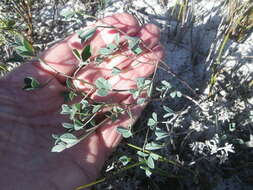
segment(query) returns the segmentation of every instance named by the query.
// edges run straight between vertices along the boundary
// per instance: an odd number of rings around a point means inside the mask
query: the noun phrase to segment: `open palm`
[[[56,70],[67,75],[72,75],[75,71],[77,67],[78,61],[72,52],[72,48],[79,49],[83,47],[75,33],[65,40],[55,45],[43,53],[41,57],[50,67],[42,64],[37,61],[23,65],[12,72],[0,81],[0,177],[0,183],[1,189],[8,190],[65,190],[69,190],[90,182],[97,177],[107,157],[121,140],[121,136],[116,132],[115,128],[120,125],[126,127],[134,121],[124,115],[115,122],[107,122],[93,134],[72,148],[59,153],[54,153],[50,152],[53,142],[51,135],[63,132],[63,128],[59,126],[67,119],[63,115],[59,114],[61,105],[65,102],[61,94],[67,89],[64,84],[66,79],[55,72]],[[103,19],[96,24],[105,23],[113,26],[130,36],[136,36],[142,39],[146,47],[153,50],[142,54],[137,60],[141,63],[136,65],[136,60],[131,59],[129,52],[122,50],[119,55],[109,60],[105,61],[98,66],[90,65],[86,67],[78,73],[78,77],[92,83],[101,76],[107,79],[116,90],[129,89],[136,87],[135,79],[139,77],[146,77],[153,73],[155,68],[155,64],[143,64],[157,62],[162,58],[163,54],[162,48],[159,44],[159,31],[157,27],[150,24],[140,27],[133,16],[126,14],[117,14]],[[104,47],[113,40],[115,29],[105,29],[101,28],[90,41],[92,55],[96,55],[100,48]],[[101,100],[116,103],[134,103],[131,95],[125,92],[111,92]],[[34,91],[27,92],[21,89],[24,87],[23,79],[28,76],[34,77],[42,84],[52,79],[49,84],[42,88]],[[132,113],[137,119],[144,106],[132,106]],[[127,71],[116,76],[111,74],[111,70],[115,66]],[[89,90],[83,84],[77,83],[77,88],[86,92]],[[102,99],[94,93],[89,96],[96,101]],[[125,40],[124,35],[121,35],[121,41]]]

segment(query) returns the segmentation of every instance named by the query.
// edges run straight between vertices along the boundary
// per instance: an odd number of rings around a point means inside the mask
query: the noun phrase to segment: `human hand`
[[[53,144],[51,135],[62,133],[64,129],[59,125],[67,119],[59,114],[62,105],[64,100],[61,94],[66,90],[65,83],[66,78],[56,74],[56,70],[71,76],[77,67],[78,62],[72,51],[73,48],[80,49],[84,46],[78,41],[76,33],[63,41],[46,50],[41,56],[47,65],[44,65],[36,61],[21,66],[0,80],[0,119],[1,123],[0,136],[0,164],[1,170],[0,187],[6,190],[46,190],[69,190],[92,181],[97,177],[104,163],[108,156],[119,143],[121,139],[121,135],[116,132],[116,127],[119,126],[127,127],[134,122],[125,115],[122,115],[117,121],[104,123],[97,131],[75,146],[60,153],[52,153],[50,150]],[[90,66],[86,67],[78,73],[78,78],[84,79],[92,84],[98,78],[102,76],[108,78],[114,89],[130,89],[136,87],[135,79],[139,77],[146,77],[152,74],[155,68],[155,64],[139,64],[136,67],[130,57],[120,55],[105,61],[97,67]],[[140,61],[150,63],[159,62],[163,55],[163,51],[159,43],[159,29],[155,26],[150,24],[140,27],[133,16],[126,14],[118,14],[104,18],[102,22],[116,27],[130,36],[136,36],[142,39],[146,47],[153,51],[147,51],[138,58]],[[96,54],[100,48],[111,42],[113,34],[113,29],[100,29],[90,43],[92,51],[92,56]],[[28,92],[23,90],[23,79],[28,76],[34,77],[42,84],[53,78],[49,84],[37,90]],[[130,104],[136,101],[126,92],[114,92],[103,98],[103,101],[118,102]],[[110,76],[112,65],[121,68],[127,68],[127,72],[122,73],[117,76]],[[136,105],[131,107],[132,113],[137,119],[145,105]],[[87,92],[87,89],[80,84],[76,84],[79,89]],[[89,96],[96,101],[99,97],[94,93]],[[55,70],[50,69],[47,64],[54,68]]]

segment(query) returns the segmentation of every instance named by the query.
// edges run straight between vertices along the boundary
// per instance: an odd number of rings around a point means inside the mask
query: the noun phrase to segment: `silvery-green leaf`
[[[136,89],[131,89],[130,88],[129,93],[131,93],[134,99],[137,99],[140,93],[140,91]]]
[[[152,157],[153,156],[149,156],[147,160],[146,161],[147,164],[149,168],[154,169],[155,166],[154,161]]]
[[[113,51],[114,51],[118,48],[116,44],[112,43],[111,43],[107,45],[107,48]]]
[[[109,93],[110,92],[106,89],[97,89],[97,91],[96,91],[98,96],[104,97],[108,95]]]
[[[145,103],[146,99],[147,98],[138,98],[137,100],[137,104],[139,104],[140,105]]]
[[[150,154],[145,153],[141,151],[137,151],[137,154],[142,157],[146,157]]]
[[[72,86],[70,77],[69,79],[68,77],[66,80],[66,85],[68,89],[69,87],[69,90]]]
[[[113,53],[113,50],[108,48],[101,48],[98,53],[101,55],[109,55]]]
[[[168,82],[164,80],[161,82],[164,86],[167,86],[165,87],[170,89],[171,88],[171,84]]]
[[[91,55],[90,46],[89,44],[88,46],[86,46],[83,50],[81,54],[82,63],[85,65],[84,63],[87,63],[85,61],[89,59]]]
[[[81,60],[81,56],[78,50],[77,49],[73,49],[72,51],[74,55],[75,55],[78,60]]]
[[[62,9],[64,10],[60,11],[60,15],[68,19],[74,16],[75,14],[75,12],[69,9]]]
[[[142,88],[145,83],[145,78],[141,77],[140,77],[136,79],[137,86],[138,88]]]
[[[70,114],[72,109],[71,108],[69,105],[63,104],[62,105],[62,109],[61,114]]]
[[[126,156],[121,156],[119,159],[119,160],[125,167],[130,161],[132,159]]]
[[[145,149],[150,150],[156,150],[160,149],[164,147],[165,146],[160,144],[153,142],[146,144]]]
[[[168,107],[167,106],[163,106],[163,108],[166,112],[173,113],[174,111]]]
[[[155,160],[157,160],[161,157],[159,155],[152,153],[149,155]]]
[[[156,125],[157,123],[154,119],[150,118],[149,117],[147,125],[150,127],[152,127]]]
[[[101,104],[97,105],[93,105],[92,113],[96,113],[97,112],[101,109],[103,105]]]
[[[52,133],[52,136],[55,140],[59,139],[59,135],[53,134]]]
[[[74,127],[74,125],[70,123],[62,123],[62,126],[65,128],[69,129],[73,129]]]
[[[51,150],[51,152],[60,152],[64,150],[65,148],[66,150],[66,145],[62,144],[58,144],[54,146]]]
[[[74,130],[78,131],[79,130],[83,128],[84,126],[82,122],[76,119],[74,122]]]
[[[182,97],[182,93],[179,91],[177,91],[177,97],[180,97],[178,98]]]
[[[128,138],[132,136],[133,135],[131,131],[129,131],[131,130],[123,127],[117,127],[117,132],[121,134],[124,138]]]
[[[70,133],[66,133],[60,136],[60,140],[68,144],[72,144],[78,142],[79,140],[78,141],[77,137]]]
[[[24,80],[25,86],[22,88],[27,91],[28,91],[37,89],[41,87],[40,83],[34,78],[32,77],[26,77]]]
[[[80,102],[82,106],[82,110],[83,109],[89,106],[89,102],[87,100],[83,99],[84,100],[80,100],[82,101]]]
[[[97,29],[96,27],[93,28],[85,30],[82,30],[77,32],[79,36],[80,40],[81,38],[81,43],[83,43],[87,41],[88,40],[93,37]]]
[[[142,53],[144,51],[139,47],[141,46],[137,46],[131,49],[134,54],[138,55]]]
[[[175,98],[177,94],[177,91],[173,91],[175,92],[171,92],[170,95],[172,98]]]
[[[109,82],[105,79],[101,77],[99,78],[95,81],[96,88],[100,89],[104,89],[111,90],[112,87]]]
[[[154,111],[152,114],[153,119],[157,122],[157,115]]]
[[[138,45],[140,41],[140,39],[136,37],[125,36],[127,37],[126,38],[128,41],[128,48],[131,49]]]
[[[156,140],[160,140],[169,136],[169,134],[168,133],[164,131],[160,128],[157,127],[155,131],[156,139]]]

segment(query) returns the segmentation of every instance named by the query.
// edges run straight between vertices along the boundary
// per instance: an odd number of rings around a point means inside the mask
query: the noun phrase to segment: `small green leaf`
[[[157,160],[161,157],[159,155],[152,153],[149,155],[155,160]]]
[[[51,150],[51,152],[60,152],[64,150],[65,148],[66,150],[66,145],[62,143],[60,144],[58,144],[54,146]]]
[[[173,110],[166,106],[163,106],[163,108],[166,112],[173,113]]]
[[[131,130],[123,127],[117,127],[117,132],[121,134],[124,138],[128,138],[132,136],[132,132],[130,131]]]
[[[31,53],[32,55],[33,53],[33,47],[28,40],[24,37],[23,38],[23,44],[27,51]]]
[[[96,92],[98,93],[96,94],[102,97],[104,97],[108,95],[109,93],[110,92],[106,89],[98,89]]]
[[[136,89],[131,89],[130,88],[129,93],[131,93],[134,99],[137,99],[139,97],[140,93],[140,91]]]
[[[148,167],[144,166],[140,166],[141,169],[145,170],[145,173],[147,177],[149,177],[153,174],[152,173]]]
[[[128,47],[130,50],[135,47],[139,44],[140,40],[139,38],[135,37],[126,36],[126,38],[128,41]]]
[[[78,95],[72,91],[69,92],[69,98],[71,102],[74,98],[75,97]]]
[[[150,154],[145,153],[141,151],[137,151],[137,154],[142,157],[146,157]]]
[[[229,126],[229,130],[230,132],[234,132],[236,129],[236,124],[234,123],[230,123]]]
[[[182,93],[179,91],[173,91],[175,92],[171,92],[170,95],[172,98],[178,97],[178,98],[182,97]]]
[[[133,52],[134,53],[137,55],[141,54],[143,51],[140,47],[141,46],[136,46],[136,47],[131,49]]]
[[[118,48],[116,44],[112,43],[111,43],[107,45],[107,48],[113,51],[114,51]]]
[[[68,144],[74,144],[78,142],[79,140],[78,141],[77,137],[70,133],[66,133],[60,136],[60,140]]]
[[[170,83],[164,80],[160,82],[165,86],[165,87],[170,89],[172,87]]]
[[[119,160],[125,167],[130,161],[132,159],[126,156],[121,156],[119,159]]]
[[[69,78],[66,79],[66,84],[67,88],[71,89],[72,87],[72,80]]]
[[[60,15],[66,18],[67,19],[68,19],[74,16],[75,14],[75,12],[69,9],[63,9],[60,13]]]
[[[78,50],[77,49],[73,49],[72,51],[74,55],[75,55],[78,60],[81,60],[81,56]]]
[[[99,50],[99,54],[102,55],[109,55],[113,53],[113,50],[112,50],[108,48],[102,48]]]
[[[72,110],[70,106],[65,104],[62,104],[62,109],[61,114],[70,114]]]
[[[117,75],[121,73],[121,70],[119,68],[115,67],[113,67],[112,72],[113,75]]]
[[[71,107],[73,110],[80,111],[81,109],[81,104],[80,103],[76,103],[76,104],[71,105]]]
[[[95,62],[98,64],[102,63],[104,60],[104,58],[100,56],[98,56],[95,58]]]
[[[141,42],[139,38],[135,37],[132,37],[128,36],[126,37],[128,41],[128,48],[134,53],[138,55],[138,54],[142,53],[143,50],[142,50],[140,46],[140,42]]]
[[[31,77],[26,77],[24,80],[25,86],[22,88],[27,91],[28,91],[37,89],[41,87],[40,84],[35,78]]]
[[[144,86],[145,82],[145,78],[139,77],[141,78],[137,78],[136,81],[136,83],[138,88],[142,88]]]
[[[64,100],[65,102],[72,101],[74,98],[75,97],[78,95],[72,91],[68,91],[70,92],[63,92]]]
[[[74,125],[69,123],[62,123],[62,126],[67,129],[73,129],[74,127]]]
[[[146,144],[145,149],[150,150],[156,150],[160,149],[164,147],[165,146],[160,144],[153,142]]]
[[[178,98],[182,97],[182,93],[179,91],[177,91],[177,96]]]
[[[154,119],[150,118],[149,119],[147,125],[150,127],[152,127],[153,130],[153,128],[157,123]]]
[[[157,127],[155,131],[156,139],[156,140],[160,140],[169,136],[169,134],[168,133],[164,131],[160,128]]]
[[[99,89],[106,89],[111,90],[112,87],[109,82],[105,79],[101,77],[99,78],[95,81],[96,88],[97,87]]]
[[[15,46],[15,49],[18,55],[25,57],[28,56],[26,57],[33,56],[33,53],[32,53],[28,51],[27,50],[25,47],[21,46],[17,46],[16,48]]]
[[[177,94],[177,91],[173,91],[175,92],[171,92],[170,95],[172,98],[175,98]]]
[[[88,46],[86,46],[83,50],[81,54],[82,61],[84,62],[89,59],[91,55],[90,46],[89,44]]]
[[[147,98],[138,98],[137,100],[137,104],[139,104],[140,105],[145,103],[146,99]]]
[[[34,51],[33,47],[30,43],[25,37],[21,35],[17,35],[15,39],[17,46],[16,45],[15,49],[18,55],[19,54],[21,56],[32,56],[34,55]]]
[[[87,100],[83,99],[82,98],[81,102],[80,102],[82,106],[81,105],[82,109],[83,109],[89,106],[89,102]]]
[[[77,32],[77,35],[78,33],[80,40],[81,38],[81,43],[83,43],[87,41],[88,40],[93,37],[97,29],[97,27],[92,28],[87,30],[82,31],[82,30]]]
[[[150,170],[146,169],[145,172],[145,173],[147,177],[151,177],[152,173]]]
[[[59,138],[59,135],[53,134],[52,133],[52,137],[56,140],[60,139]]]
[[[157,115],[154,111],[152,114],[153,119],[157,122]]]
[[[155,166],[154,161],[152,157],[153,156],[149,156],[147,160],[146,161],[147,164],[149,168],[154,169]]]
[[[103,106],[103,104],[98,104],[100,105],[93,105],[92,113],[97,113]]]
[[[77,130],[83,129],[84,126],[82,122],[76,119],[74,122],[74,130],[79,131]]]

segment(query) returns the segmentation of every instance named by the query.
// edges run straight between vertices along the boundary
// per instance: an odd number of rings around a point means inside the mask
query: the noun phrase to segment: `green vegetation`
[[[160,182],[166,186],[171,183],[177,184],[179,189],[183,189],[185,184],[189,181],[201,189],[213,189],[221,179],[221,175],[217,171],[229,177],[237,176],[239,169],[248,169],[252,172],[252,160],[249,151],[253,146],[252,130],[253,120],[252,104],[248,102],[252,96],[253,79],[251,75],[245,77],[237,77],[239,67],[235,67],[230,70],[224,70],[224,53],[230,46],[229,42],[244,43],[252,33],[253,25],[253,2],[250,0],[243,3],[231,0],[225,0],[222,9],[227,9],[229,13],[222,21],[222,36],[221,42],[212,56],[211,72],[207,82],[209,91],[206,97],[202,91],[198,92],[170,69],[166,62],[154,63],[156,67],[155,73],[148,78],[140,78],[136,79],[137,88],[118,91],[112,87],[108,80],[102,77],[99,78],[92,84],[77,77],[78,73],[94,61],[98,65],[105,59],[113,57],[125,45],[133,54],[134,59],[143,53],[144,44],[139,38],[128,36],[126,44],[120,43],[120,37],[123,33],[119,29],[113,42],[105,47],[100,49],[96,57],[92,57],[89,43],[80,51],[74,48],[73,53],[79,61],[78,69],[71,77],[52,68],[57,74],[66,78],[66,90],[63,94],[65,102],[62,106],[61,114],[68,116],[71,122],[61,124],[66,133],[60,134],[52,134],[53,141],[51,152],[60,152],[72,147],[92,134],[108,120],[115,121],[122,115],[126,114],[132,119],[131,107],[140,104],[150,103],[160,108],[158,109],[148,105],[141,122],[136,125],[125,128],[118,126],[117,131],[125,138],[122,145],[114,154],[109,162],[115,165],[112,171],[104,172],[104,177],[89,184],[85,184],[77,188],[77,190],[103,184],[108,185],[121,182],[112,181],[115,177],[131,179],[130,181],[139,179],[145,181],[146,177],[152,182],[151,188],[163,189],[156,186]],[[8,72],[11,63],[21,64],[28,60],[35,58],[46,64],[43,60],[37,57],[38,52],[48,47],[46,43],[41,45],[37,38],[35,30],[32,10],[36,3],[35,1],[23,1],[13,0],[0,3],[7,10],[14,10],[10,15],[5,11],[0,13],[0,47],[1,53],[5,52],[4,48],[10,49],[10,54],[0,59],[0,70]],[[191,17],[190,0],[178,0],[171,10],[170,16],[176,23],[177,32],[185,33],[185,27],[194,27],[194,16]],[[87,93],[81,93],[74,84],[78,81],[85,84],[101,98],[111,93],[126,92],[130,94],[136,102],[131,105],[95,101],[89,98]],[[68,23],[74,22],[79,23],[84,20],[97,18],[85,11],[65,9],[58,14]],[[82,43],[87,42],[94,36],[98,28],[102,27],[115,28],[111,26],[99,26],[86,30],[76,30]],[[24,90],[30,91],[42,88],[50,83],[41,84],[34,78],[27,76],[24,80]],[[107,1],[87,1],[87,5],[94,2],[98,11],[106,7]],[[156,80],[157,72],[164,72],[169,77],[165,80]],[[116,76],[125,71],[114,66],[110,72]],[[81,97],[81,101],[68,106],[68,102],[75,100],[77,96]],[[104,109],[108,110],[102,118],[98,120],[98,116]],[[193,57],[200,51],[193,48]],[[174,43],[179,46],[181,40]],[[142,93],[147,93],[147,97],[143,97]]]

